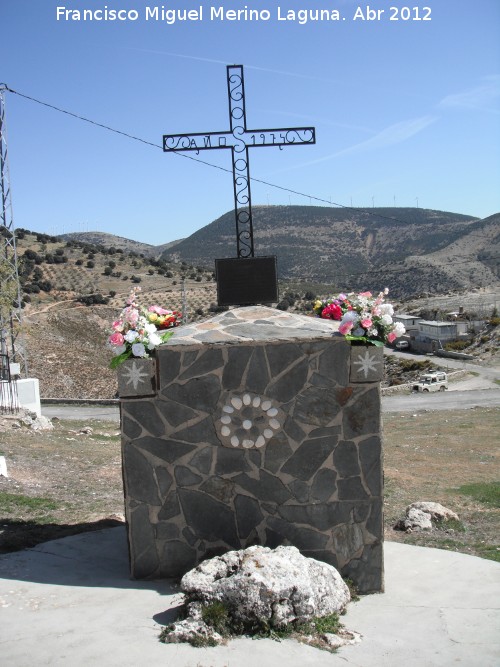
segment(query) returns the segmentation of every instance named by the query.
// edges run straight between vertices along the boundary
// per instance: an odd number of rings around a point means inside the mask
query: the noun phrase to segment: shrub
[[[39,281],[38,286],[39,284],[40,289],[48,293],[49,292],[51,291],[53,286],[51,282],[47,280],[45,281]]]
[[[210,304],[209,311],[218,313],[219,312],[224,312],[228,310],[228,306],[221,306],[214,302]]]
[[[448,343],[446,343],[445,348],[446,350],[453,351],[460,351],[465,349],[470,346],[470,342],[469,340],[465,341],[461,340],[463,341],[452,341]]]
[[[108,298],[103,296],[103,295],[99,293],[97,294],[87,295],[83,295],[79,296],[76,300],[81,303],[87,306],[98,304],[106,304],[110,301]]]

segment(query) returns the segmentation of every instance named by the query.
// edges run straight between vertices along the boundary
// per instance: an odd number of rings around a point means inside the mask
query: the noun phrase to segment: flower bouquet
[[[177,311],[166,310],[156,305],[152,305],[146,310],[140,307],[136,302],[136,293],[141,290],[138,286],[132,290],[125,307],[120,314],[119,318],[112,324],[112,328],[107,341],[108,345],[113,351],[115,355],[110,364],[110,368],[114,369],[120,364],[131,357],[142,358],[149,357],[154,349],[168,340],[173,334],[172,328],[179,326],[181,318],[181,313]]]
[[[391,343],[398,337],[405,333],[405,326],[398,322],[393,322],[394,309],[392,305],[384,302],[389,290],[387,288],[376,297],[369,292],[343,294],[324,300],[317,300],[312,308],[319,317],[340,321],[339,331],[348,341],[357,341],[382,347],[387,342]]]

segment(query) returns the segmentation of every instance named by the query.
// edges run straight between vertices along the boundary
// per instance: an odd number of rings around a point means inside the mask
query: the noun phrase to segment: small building
[[[457,322],[437,321],[432,321],[420,320],[418,323],[418,330],[421,335],[435,341],[447,341],[456,340],[457,336]]]
[[[456,340],[460,337],[458,331],[457,322],[437,321],[433,321],[419,320],[417,328],[410,333],[411,343],[411,348],[417,352],[424,353],[435,352],[436,350],[443,349],[447,342]]]

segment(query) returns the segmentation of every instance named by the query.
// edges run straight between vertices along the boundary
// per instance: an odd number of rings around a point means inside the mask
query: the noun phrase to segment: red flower
[[[324,308],[320,316],[325,319],[341,320],[342,316],[342,311],[341,307],[337,304],[331,303]]]

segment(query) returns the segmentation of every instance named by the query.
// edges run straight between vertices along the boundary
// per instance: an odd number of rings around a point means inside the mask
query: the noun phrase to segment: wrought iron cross
[[[249,162],[248,148],[273,146],[281,148],[285,146],[315,143],[315,127],[297,128],[259,129],[247,130],[246,119],[243,66],[239,65],[227,66],[227,79],[229,108],[230,130],[219,132],[171,135],[163,135],[163,148],[164,152],[181,151],[196,151],[218,149],[231,149],[232,157],[237,247],[237,258],[254,257],[253,228],[251,202]]]

